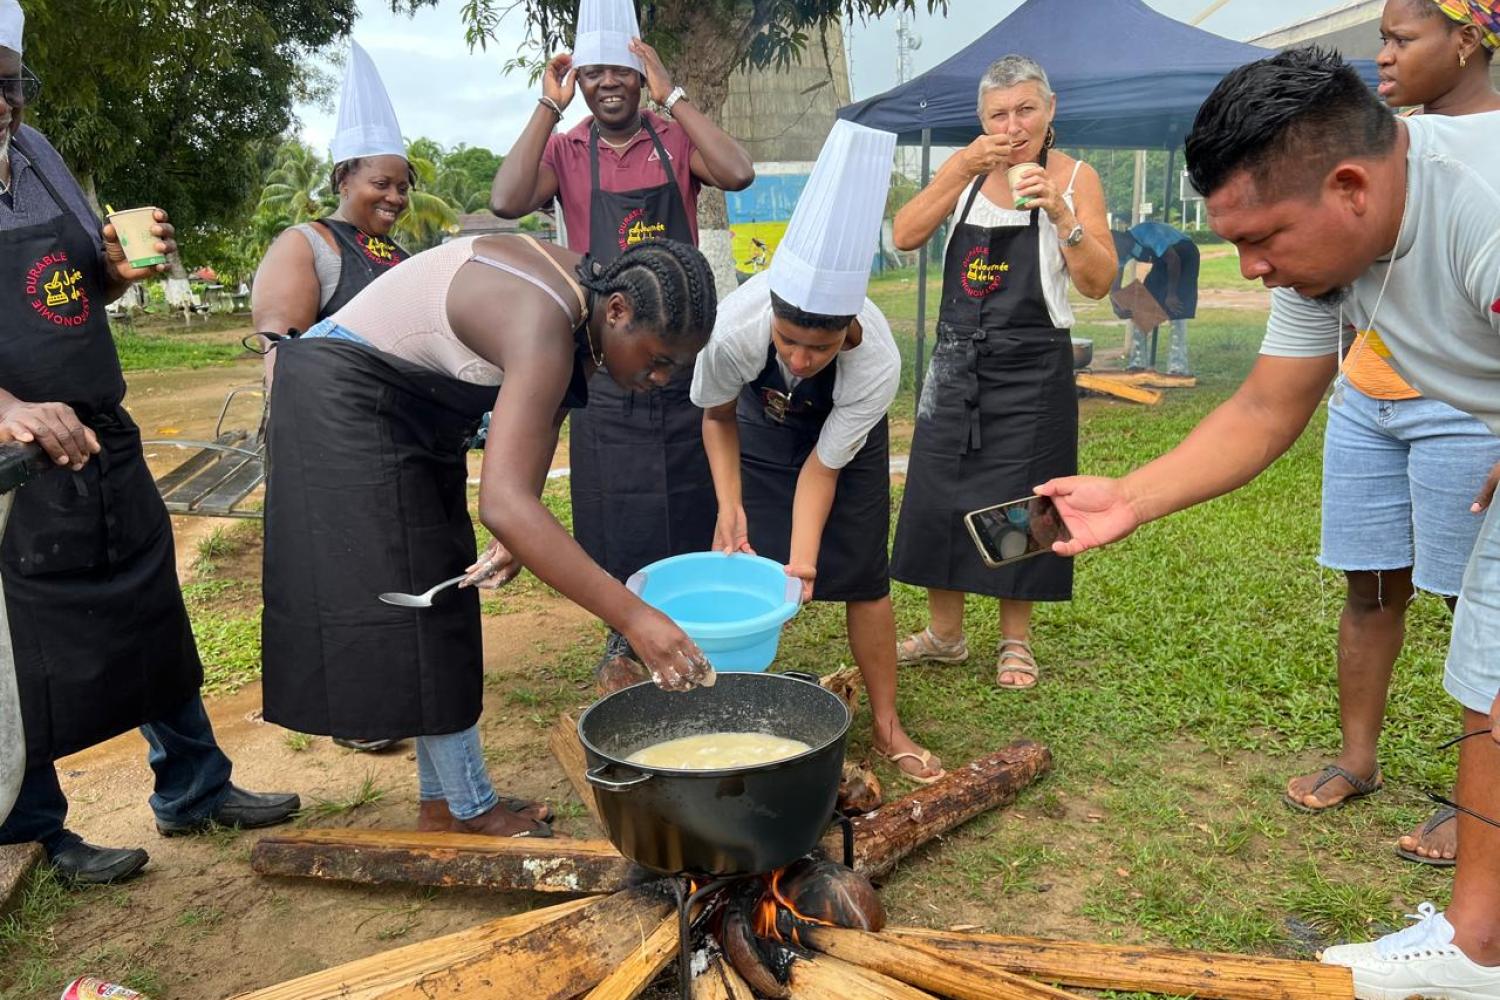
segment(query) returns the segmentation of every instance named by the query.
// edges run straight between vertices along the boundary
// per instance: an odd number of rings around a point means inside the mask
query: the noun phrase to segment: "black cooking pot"
[[[723,876],[764,872],[783,866],[811,851],[829,825],[835,809],[851,715],[845,703],[806,674],[720,673],[714,686],[674,694],[644,682],[606,696],[584,713],[577,725],[590,770],[588,774],[610,840],[626,857],[657,873]],[[762,732],[806,742],[812,749],[792,758],[745,767],[713,770],[668,769],[626,763],[626,758],[644,748],[667,740],[715,732]]]

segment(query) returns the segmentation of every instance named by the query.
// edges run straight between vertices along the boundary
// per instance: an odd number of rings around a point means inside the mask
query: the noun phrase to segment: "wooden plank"
[[[1114,396],[1130,401],[1150,405],[1160,404],[1163,395],[1160,391],[1130,385],[1113,379],[1103,378],[1091,372],[1080,372],[1075,375],[1075,382],[1079,387],[1100,393]]]
[[[261,989],[238,995],[230,1000],[367,1000],[433,972],[484,953],[496,944],[542,926],[589,905],[593,900],[583,898],[520,914],[496,919],[466,930],[397,948]]]
[[[195,512],[203,515],[220,516],[232,516],[233,508],[259,486],[266,479],[263,459],[247,459],[247,460],[213,488],[213,490],[194,504]]]
[[[594,788],[586,781],[585,774],[588,769],[584,750],[577,731],[576,719],[570,713],[563,713],[549,733],[548,746],[584,806],[602,830],[604,826],[598,810]]]
[[[755,1000],[753,992],[720,952],[715,952],[709,960],[705,969],[692,979],[692,1000]]]
[[[1350,969],[1318,963],[1218,953],[1190,952],[1160,948],[1121,946],[887,927],[883,933],[980,964],[1035,979],[1080,988],[1161,993],[1210,1000],[1353,1000],[1353,984]]]
[[[792,963],[788,986],[792,1000],[933,1000],[931,994],[896,980],[825,955],[814,958],[799,959]]]
[[[374,830],[319,829],[282,833],[262,838],[251,851],[252,870],[261,875],[320,878],[370,884],[398,884],[575,893],[611,893],[629,884],[634,866],[607,841],[562,839],[504,838],[459,833]]]
[[[668,914],[651,934],[601,981],[587,996],[587,1000],[634,1000],[661,972],[679,951],[679,926],[676,910]]]
[[[639,946],[640,938],[658,926],[674,907],[661,883],[654,883],[591,900],[589,905],[544,926],[495,945],[482,954],[425,975],[408,984],[378,995],[377,1000],[466,1000],[477,997],[512,996],[535,1000],[570,1000],[594,987]]]
[[[972,818],[1013,801],[1020,791],[1052,768],[1051,752],[1043,745],[1020,740],[999,751],[949,771],[947,776],[871,813],[854,818],[856,869],[874,878],[891,870],[898,861],[925,843],[948,832]],[[820,846],[829,858],[842,859],[841,831],[836,826],[823,839]]]
[[[879,934],[841,928],[813,927],[800,931],[802,940],[820,952],[953,1000],[1081,1000],[1078,996],[1005,971],[986,967],[953,955]]]
[[[1152,388],[1190,388],[1197,385],[1197,376],[1166,373],[1150,370],[1133,371],[1101,370],[1096,369],[1089,372],[1094,377],[1137,387]]]

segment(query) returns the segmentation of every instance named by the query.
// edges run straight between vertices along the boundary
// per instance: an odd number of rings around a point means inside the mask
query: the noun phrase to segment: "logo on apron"
[[[61,251],[44,256],[27,270],[25,277],[25,293],[30,300],[29,306],[45,320],[57,326],[79,327],[88,322],[91,314],[91,304],[84,286],[83,275],[79,269],[70,265],[67,253]]]
[[[790,394],[767,387],[762,389],[762,397],[766,416],[778,424],[784,423],[791,406],[792,398]]]
[[[624,251],[630,247],[646,242],[666,238],[666,224],[661,222],[651,222],[646,219],[644,209],[637,208],[628,213],[621,222],[617,232],[619,250]]]
[[[356,241],[367,258],[373,263],[387,267],[394,266],[397,262],[396,251],[395,245],[376,236],[367,235],[361,231],[356,235]]]
[[[989,257],[989,248],[986,244],[972,248],[963,261],[961,282],[966,294],[973,298],[982,298],[999,289],[1004,275],[1011,269],[1007,261],[992,263]]]

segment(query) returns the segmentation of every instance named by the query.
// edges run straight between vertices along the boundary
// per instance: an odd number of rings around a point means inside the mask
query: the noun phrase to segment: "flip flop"
[[[895,765],[898,775],[905,779],[924,785],[929,785],[947,776],[946,770],[940,770],[937,774],[926,777],[911,773],[900,767],[900,761],[904,759],[911,759],[917,761],[924,770],[931,766],[932,755],[930,751],[924,750],[919,753],[907,751],[890,754],[881,753],[884,757]]]
[[[1455,821],[1458,815],[1457,810],[1449,806],[1443,806],[1437,810],[1421,828],[1418,835],[1419,839],[1426,836],[1444,824]],[[1414,863],[1438,867],[1454,867],[1457,863],[1456,859],[1435,858],[1421,855],[1398,846],[1395,851],[1399,857]]]
[[[1322,787],[1335,778],[1342,778],[1354,789],[1352,793],[1337,802],[1321,807],[1309,807],[1294,799],[1287,793],[1283,794],[1283,803],[1295,811],[1312,814],[1325,812],[1337,809],[1355,800],[1372,795],[1383,788],[1383,780],[1378,766],[1374,775],[1368,779],[1361,779],[1341,766],[1329,764],[1318,773],[1318,779],[1307,794],[1315,795]]]
[[[497,795],[497,803],[512,813],[522,813],[526,810],[533,807],[540,807],[540,813],[533,818],[540,822],[549,823],[555,818],[555,813],[545,802],[541,802],[503,795]]]

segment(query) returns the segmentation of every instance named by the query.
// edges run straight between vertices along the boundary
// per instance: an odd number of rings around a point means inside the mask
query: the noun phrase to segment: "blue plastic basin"
[[[626,585],[645,601],[668,616],[699,645],[717,671],[764,672],[774,659],[782,627],[798,610],[801,581],[787,576],[779,563],[755,555],[702,552],[674,556],[648,565],[630,578]]]

